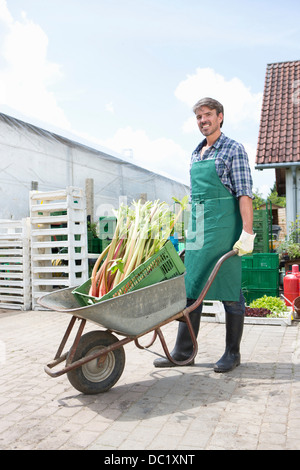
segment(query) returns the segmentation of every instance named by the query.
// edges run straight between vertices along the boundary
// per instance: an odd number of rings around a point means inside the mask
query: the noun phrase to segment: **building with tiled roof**
[[[287,224],[294,221],[300,213],[300,60],[267,64],[259,134],[256,159],[256,169],[262,170],[271,168],[275,169],[277,191],[280,196],[286,196],[286,210]]]

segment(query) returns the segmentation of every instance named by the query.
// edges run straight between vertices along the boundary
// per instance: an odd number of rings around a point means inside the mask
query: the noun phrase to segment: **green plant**
[[[256,299],[250,303],[249,307],[252,308],[265,308],[271,311],[273,315],[267,315],[268,317],[272,316],[273,317],[279,317],[286,316],[286,314],[288,310],[283,300],[282,301],[279,297],[275,297],[269,296],[264,295],[263,297]]]
[[[285,241],[280,244],[277,249],[277,252],[281,255],[287,254],[290,259],[293,259],[300,258],[300,245],[297,243],[292,243],[292,242],[288,240],[289,241]]]
[[[97,229],[97,224],[95,223],[87,222],[87,230],[92,233],[92,234],[94,238],[98,238]]]
[[[276,189],[276,182],[274,182],[273,188],[271,188],[270,192],[268,195],[267,199],[273,204],[274,204],[278,205],[282,207],[286,207],[286,197],[284,196],[278,196],[278,193]]]
[[[300,258],[300,215],[298,215],[295,221],[290,224],[290,228],[289,232],[288,239],[279,244],[277,248],[277,252],[282,255],[287,254],[290,259]]]
[[[298,215],[295,221],[290,224],[290,232],[289,239],[294,243],[298,243],[299,245],[300,239],[300,215]]]

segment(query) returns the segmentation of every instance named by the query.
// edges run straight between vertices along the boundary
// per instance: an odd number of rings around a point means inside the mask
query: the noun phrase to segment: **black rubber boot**
[[[244,319],[244,315],[238,314],[229,313],[225,312],[226,324],[226,346],[225,351],[223,355],[220,360],[216,363],[214,367],[214,371],[220,373],[228,372],[232,370],[239,365],[241,360],[240,351],[240,344],[243,332]]]
[[[187,326],[185,322],[179,322],[179,323],[176,341],[175,346],[173,350],[169,355],[177,361],[183,361],[187,359],[192,355],[193,349],[193,345],[191,337]],[[202,308],[202,304],[189,314],[192,327],[196,337],[196,339],[199,331]],[[159,358],[154,361],[154,366],[159,368],[170,367],[177,367],[179,366],[171,362],[166,358]],[[187,299],[187,307],[193,304],[196,300]],[[194,364],[194,359],[192,361],[184,365],[190,365]]]

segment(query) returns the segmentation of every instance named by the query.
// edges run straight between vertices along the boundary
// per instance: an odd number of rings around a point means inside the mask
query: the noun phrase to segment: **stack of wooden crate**
[[[31,284],[30,261],[30,229],[29,218],[25,218],[21,220],[0,220],[0,309],[10,309],[29,310],[31,307]]]
[[[83,190],[79,188],[69,187],[64,190],[46,192],[30,191],[31,255],[32,285],[32,309],[42,309],[36,300],[44,294],[62,288],[80,285],[88,279],[87,231],[86,214],[86,198]]]

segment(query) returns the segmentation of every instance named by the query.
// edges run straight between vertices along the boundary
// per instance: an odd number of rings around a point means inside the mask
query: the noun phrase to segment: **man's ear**
[[[220,123],[220,128],[222,126],[223,120],[224,118],[223,113],[220,112],[218,115],[218,119]]]

